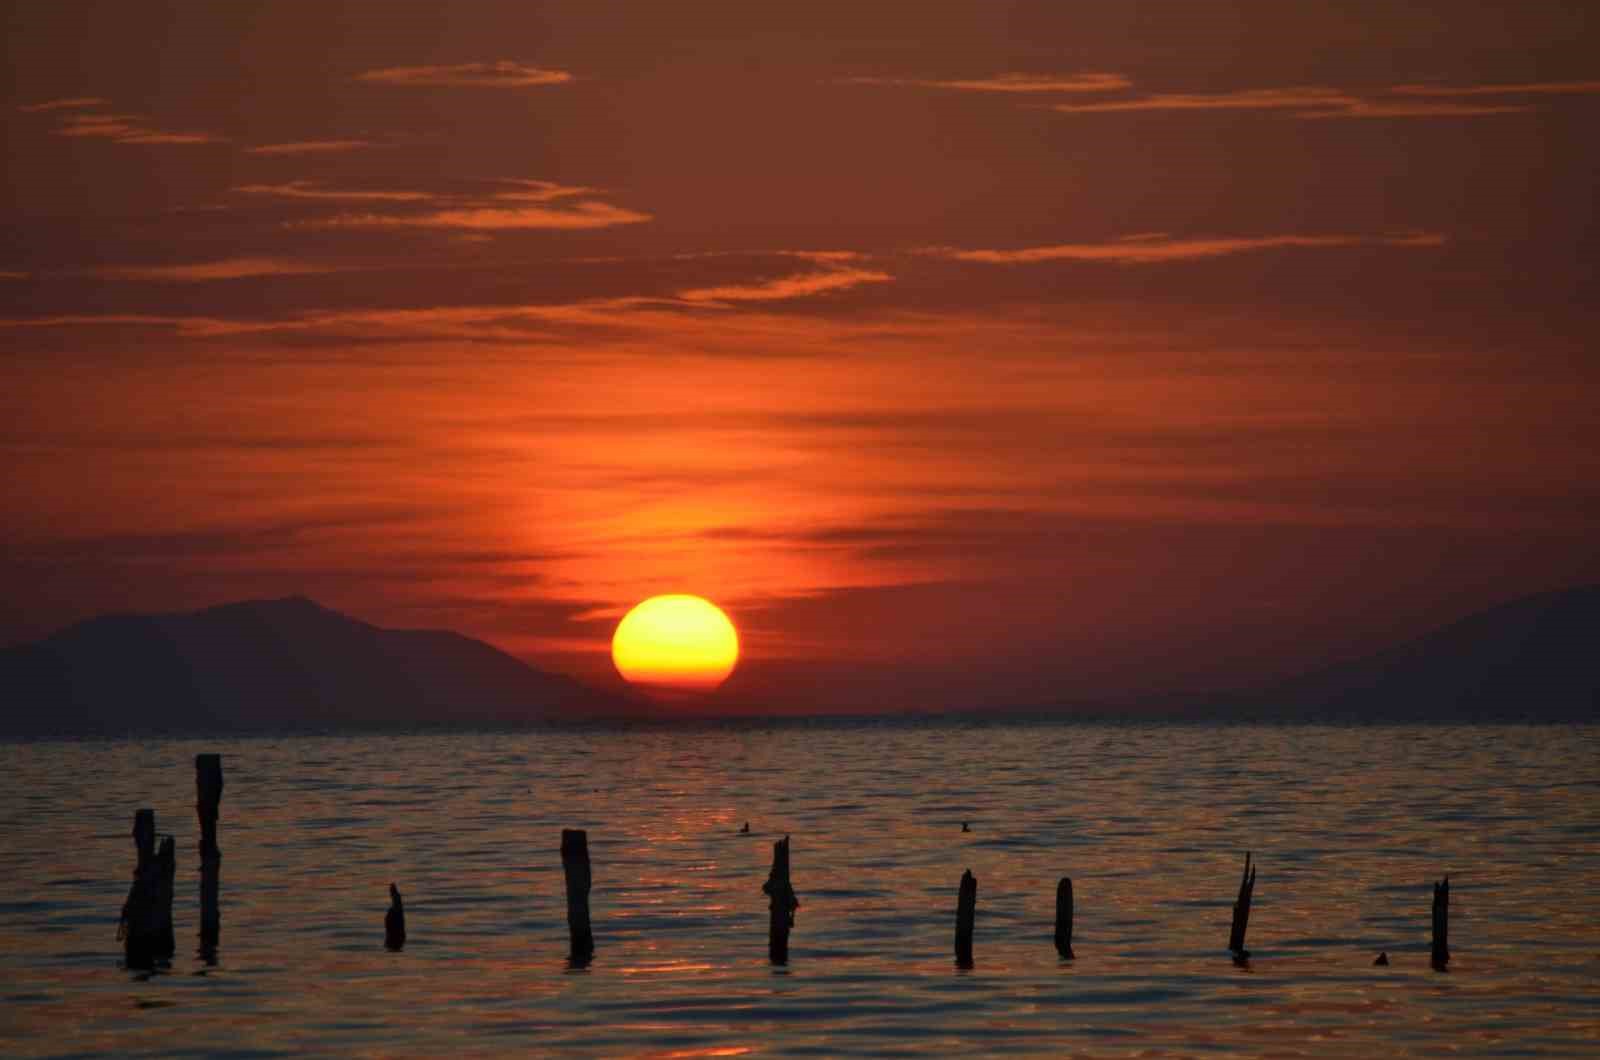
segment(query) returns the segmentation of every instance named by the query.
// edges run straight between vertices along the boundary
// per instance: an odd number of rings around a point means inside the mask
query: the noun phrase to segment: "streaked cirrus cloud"
[[[21,112],[34,113],[48,112],[66,109],[73,109],[90,108],[107,104],[107,100],[99,97],[91,97],[86,96],[53,99],[32,104],[20,105],[16,108]]]
[[[1248,237],[1173,238],[1164,233],[1140,234],[1112,241],[1059,244],[1009,249],[968,249],[937,246],[923,251],[928,255],[956,261],[1005,265],[1063,261],[1133,265],[1201,260],[1266,250],[1368,246],[1431,247],[1442,245],[1446,239],[1437,233],[1415,232],[1379,236],[1286,234]]]
[[[1121,74],[1106,72],[1084,72],[1068,74],[1003,73],[986,77],[949,79],[869,77],[858,77],[841,80],[843,84],[945,89],[981,92],[1024,94],[1112,92],[1130,89],[1134,83]]]
[[[572,82],[574,76],[567,71],[540,68],[509,60],[493,62],[475,62],[451,65],[430,65],[390,67],[366,71],[356,76],[356,80],[382,84],[426,86],[513,88],[545,86]]]
[[[597,229],[646,222],[652,215],[597,201],[582,201],[563,206],[534,204],[522,206],[471,205],[414,213],[347,213],[300,223],[303,227],[363,229],[454,229],[472,231],[486,231],[532,229],[567,230]]]
[[[679,292],[678,298],[691,303],[725,303],[782,300],[812,296],[868,284],[888,282],[894,278],[888,273],[869,269],[836,267],[829,269],[791,275],[750,284],[733,284],[691,289]]]
[[[318,140],[295,141],[260,145],[243,149],[245,154],[269,156],[288,156],[345,152],[374,148],[382,145],[373,141],[358,139],[328,139]]]
[[[1513,113],[1531,109],[1527,104],[1474,102],[1445,99],[1396,98],[1385,96],[1368,97],[1325,86],[1297,86],[1280,88],[1245,89],[1218,93],[1159,93],[1115,99],[1053,104],[1050,109],[1069,114],[1133,112],[1274,111],[1305,119],[1343,119],[1417,117],[1455,117]]]
[[[1393,86],[1388,92],[1395,95],[1448,98],[1455,97],[1529,95],[1600,94],[1600,80],[1572,80],[1562,81],[1461,85],[1457,86],[1414,83]]]
[[[140,281],[191,283],[263,277],[323,274],[343,270],[334,266],[278,258],[256,257],[239,257],[214,261],[178,264],[106,266],[91,270],[93,274],[104,278]]]
[[[209,133],[172,131],[156,127],[146,116],[134,114],[73,112],[62,116],[62,121],[53,131],[57,136],[80,138],[99,138],[127,144],[205,144],[226,142],[226,138]],[[79,106],[90,106],[86,102]]]
[[[330,188],[308,180],[296,180],[275,184],[262,183],[236,186],[230,190],[240,194],[290,199],[336,202],[421,202],[433,200],[436,196],[429,192],[410,190]]]

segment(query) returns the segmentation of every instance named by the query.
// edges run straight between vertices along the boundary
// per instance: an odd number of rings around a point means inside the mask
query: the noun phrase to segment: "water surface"
[[[1600,727],[1341,728],[820,723],[808,725],[0,745],[0,1051],[13,1055],[485,1055],[541,1053],[662,1056],[1031,1054],[1036,1055],[1580,1055],[1600,1052]],[[114,929],[133,863],[131,816],[146,805],[178,840],[177,959],[165,975],[122,971]],[[194,955],[199,916],[193,754],[224,753],[222,944],[214,967]],[[589,829],[597,958],[587,970],[568,969],[559,837],[563,826]],[[774,840],[791,834],[799,910],[787,968],[767,964],[764,882]],[[1244,969],[1225,954],[1231,906],[1246,847],[1260,863]],[[967,867],[979,878],[975,969],[956,970],[951,948],[956,885]],[[1430,882],[1451,876],[1451,971],[1428,969]],[[1051,943],[1056,880],[1074,878],[1077,960],[1060,962]],[[402,954],[382,949],[389,881],[405,892],[410,940]]]

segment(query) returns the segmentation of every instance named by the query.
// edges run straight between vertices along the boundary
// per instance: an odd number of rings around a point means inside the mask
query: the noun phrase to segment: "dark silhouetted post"
[[[1450,957],[1448,941],[1449,885],[1448,875],[1442,881],[1435,883],[1433,889],[1432,916],[1432,941],[1431,962],[1434,969],[1441,971],[1446,970]]]
[[[385,916],[385,948],[392,951],[402,951],[406,941],[406,930],[405,915],[402,897],[396,885],[391,882],[389,889],[391,904]]]
[[[800,904],[791,884],[789,836],[774,844],[772,867],[762,889],[770,898],[769,935],[769,957],[772,964],[779,965],[786,964],[788,955],[788,938],[794,923],[794,914]]]
[[[171,940],[171,868],[175,862],[169,836],[158,853],[154,810],[141,809],[136,812],[133,833],[137,859],[131,888],[122,910],[118,936],[125,944],[125,961],[129,968],[152,969],[159,960],[170,959],[173,951]]]
[[[977,881],[968,868],[961,879],[959,891],[954,946],[957,966],[964,969],[973,968],[973,936],[977,887]]]
[[[567,913],[571,943],[570,962],[577,966],[586,965],[593,956],[594,944],[591,927],[588,901],[591,884],[591,870],[588,852],[586,831],[565,829],[562,833],[561,854],[566,883]]]
[[[195,759],[197,794],[197,811],[201,832],[199,851],[201,870],[201,919],[200,936],[201,956],[208,963],[214,963],[220,935],[220,916],[219,903],[221,854],[217,841],[217,829],[220,800],[224,786],[220,754],[198,754]]]
[[[1074,954],[1071,946],[1073,926],[1073,890],[1070,878],[1064,877],[1059,880],[1056,898],[1055,931],[1055,944],[1061,959],[1074,959]]]
[[[159,886],[157,902],[157,911],[159,919],[159,942],[158,959],[170,961],[176,950],[172,913],[176,872],[175,839],[170,835],[164,835],[161,839],[157,860],[159,872]]]
[[[1233,912],[1229,943],[1229,948],[1239,960],[1249,958],[1249,952],[1245,948],[1245,939],[1256,876],[1256,872],[1251,862],[1251,854],[1247,852],[1245,867]]]

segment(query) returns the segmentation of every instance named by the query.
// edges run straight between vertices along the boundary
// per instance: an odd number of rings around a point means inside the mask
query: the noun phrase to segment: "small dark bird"
[[[968,822],[962,822],[961,831],[964,833],[970,832],[970,828]]]
[[[1386,952],[1381,951],[1373,963],[1374,966],[1388,966],[1390,963]]]
[[[405,914],[401,895],[394,883],[390,883],[391,905],[385,916],[385,947],[392,951],[402,950],[406,940]]]
[[[741,834],[746,834],[750,833],[750,825],[748,821],[743,824],[743,825],[740,831]]]

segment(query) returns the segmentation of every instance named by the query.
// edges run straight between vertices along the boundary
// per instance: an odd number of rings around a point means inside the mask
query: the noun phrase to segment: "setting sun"
[[[693,595],[675,594],[652,597],[633,607],[618,625],[613,637],[612,657],[618,672],[630,683],[666,692],[708,692],[720,686],[736,666],[739,654],[738,634],[726,614],[707,600]]]

